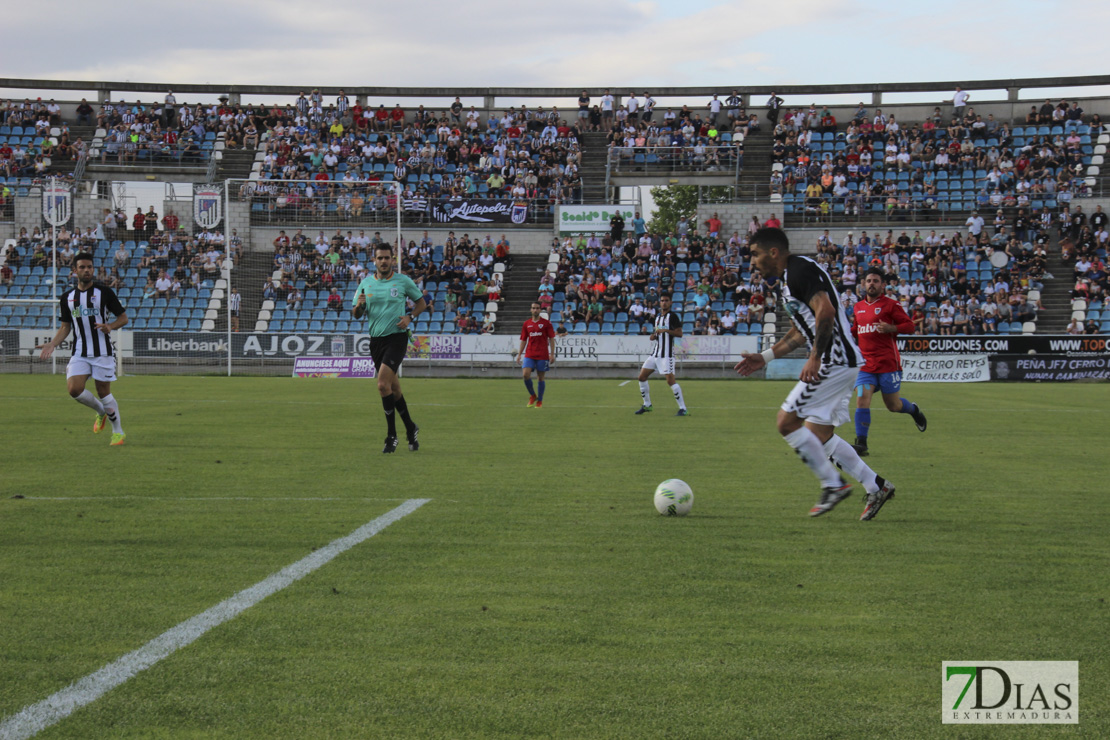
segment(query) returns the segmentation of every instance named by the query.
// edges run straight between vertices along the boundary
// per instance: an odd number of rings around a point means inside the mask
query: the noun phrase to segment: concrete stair
[[[222,158],[217,166],[216,179],[218,183],[228,179],[245,179],[249,177],[257,149],[223,149]]]
[[[1073,275],[1074,269],[1072,265],[1064,262],[1060,255],[1058,239],[1048,246],[1049,256],[1046,272],[1052,274],[1053,278],[1044,280],[1044,288],[1041,293],[1042,310],[1038,312],[1037,325],[1037,333],[1048,334],[1063,334],[1070,320],[1071,314],[1071,290],[1074,284]]]
[[[530,315],[531,302],[538,297],[538,287],[549,259],[546,254],[514,255],[512,268],[507,272],[498,313],[496,334],[519,334],[521,325]]]
[[[611,199],[606,190],[607,150],[607,134],[603,132],[586,132],[579,136],[580,147],[582,151],[582,160],[580,166],[580,173],[583,185],[583,204],[603,204],[610,203]]]
[[[253,331],[263,299],[262,290],[267,278],[272,274],[273,253],[268,251],[244,251],[240,261],[232,275],[232,282],[241,295],[239,327],[241,333]],[[216,325],[226,331],[226,312],[221,312],[221,318]]]
[[[767,198],[769,194],[769,186],[771,173],[773,138],[768,132],[758,132],[744,139],[744,168],[740,175],[738,186],[738,196],[742,198]]]

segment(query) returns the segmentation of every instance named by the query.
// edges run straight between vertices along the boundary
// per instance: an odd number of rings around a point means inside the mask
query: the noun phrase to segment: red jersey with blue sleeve
[[[866,361],[860,371],[876,374],[902,371],[899,351],[896,342],[897,333],[884,333],[880,331],[880,324],[891,324],[897,327],[899,334],[912,334],[916,326],[898,302],[886,296],[881,296],[872,302],[865,298],[856,303],[853,309],[855,322],[851,330]]]
[[[552,324],[549,320],[541,318],[537,320],[529,319],[525,321],[519,339],[528,341],[525,347],[524,357],[537,360],[550,360],[549,349],[549,339],[556,335]]]

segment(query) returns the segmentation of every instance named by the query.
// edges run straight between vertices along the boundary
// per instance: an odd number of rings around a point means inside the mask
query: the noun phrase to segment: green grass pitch
[[[791,385],[778,381],[682,381],[692,416],[680,419],[662,381],[652,383],[656,412],[639,417],[636,382],[564,380],[552,373],[543,410],[528,409],[520,381],[405,379],[406,398],[421,429],[422,450],[382,456],[384,424],[375,386],[368,381],[128,376],[114,384],[129,441],[120,449],[91,432],[93,414],[67,397],[62,377],[4,375],[0,381],[0,718],[11,716],[413,497],[433,501],[44,731],[42,738],[622,737],[635,738],[1094,737],[1110,731],[1108,571],[1110,495],[1105,432],[1109,385],[907,385],[903,393],[928,412],[929,431],[919,434],[908,417],[874,409],[869,464],[898,485],[898,494],[871,523],[861,523],[862,489],[822,519],[805,516],[818,494],[816,482],[774,430],[774,414]],[[943,660],[1079,660],[1080,725],[1064,727],[953,727],[941,725],[941,664]],[[670,476],[685,479],[696,494],[690,517],[660,518],[651,504],[655,485]]]

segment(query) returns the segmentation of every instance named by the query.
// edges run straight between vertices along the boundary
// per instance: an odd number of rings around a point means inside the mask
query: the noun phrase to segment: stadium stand
[[[632,235],[616,246],[607,238],[581,236],[554,242],[536,299],[565,333],[650,334],[660,293],[670,293],[682,319],[684,333],[696,335],[731,334],[764,334],[766,321],[773,326],[774,314],[765,310],[772,290],[757,272],[751,271],[746,237],[737,234],[728,240],[703,238],[695,228],[683,236],[670,235],[665,238],[649,234],[638,240]]]
[[[980,115],[970,107],[963,118],[946,120],[939,107],[926,120],[905,125],[878,108],[872,113],[861,105],[842,131],[828,108],[818,111],[816,106],[788,111],[774,129],[773,164],[770,182],[772,196],[781,199],[787,214],[799,213],[816,220],[848,219],[871,213],[904,220],[910,215],[933,212],[936,216],[987,208],[1014,207],[1038,210],[1053,209],[1090,194],[1105,154],[1104,128],[1097,116],[1085,123],[1078,105],[1061,101],[1048,116],[1058,119],[1045,124],[1013,125]]]
[[[89,229],[79,235],[64,229],[58,232],[58,295],[73,286],[73,277],[68,267],[74,255],[81,251],[92,252],[98,281],[114,289],[127,309],[131,320],[129,328],[135,330],[213,331],[229,286],[221,271],[225,252],[224,236],[219,232],[202,231],[195,235],[141,229],[117,234],[129,239],[100,239]],[[31,234],[22,229],[18,238],[6,246],[0,266],[0,298],[48,299],[52,296],[53,280],[50,233],[35,229]],[[6,303],[0,309],[0,328],[47,329],[58,307],[47,305],[14,306]]]
[[[530,205],[532,212],[550,218],[555,204],[581,202],[580,154],[577,122],[569,126],[556,110],[511,108],[499,116],[490,116],[484,121],[472,107],[464,122],[425,111],[422,106],[410,113],[397,106],[388,113],[382,105],[377,111],[340,103],[326,108],[301,96],[294,107],[272,109],[264,119],[253,112],[252,131],[263,131],[250,178],[256,180],[310,180],[319,183],[326,201],[337,201],[336,207],[347,214],[378,216],[396,207],[394,190],[374,185],[394,182],[403,183],[403,207],[409,221],[416,214],[430,215],[439,203],[464,200],[509,200]],[[256,213],[280,221],[289,199],[305,201],[307,186],[260,186],[251,193]]]
[[[656,110],[650,95],[645,93],[643,100],[652,102],[651,108],[645,110],[643,102],[633,94],[627,103],[617,106],[612,116],[601,119],[596,112],[591,118],[591,128],[595,130],[607,129],[607,143],[610,165],[616,172],[654,174],[673,172],[734,172],[738,177],[744,167],[744,139],[759,130],[759,122],[755,114],[748,114],[737,96],[735,103],[718,100],[718,95],[710,103],[706,117],[684,105],[677,111],[672,108]],[[599,118],[596,127],[592,122]]]
[[[349,297],[356,284],[368,274],[374,246],[382,241],[380,233],[369,236],[361,229],[357,235],[339,230],[329,236],[321,232],[311,238],[298,229],[291,237],[281,233],[274,241],[273,271],[262,287],[262,307],[254,331],[299,332],[361,332],[365,321],[352,319],[349,308]],[[418,320],[414,328],[418,333],[490,333],[494,331],[507,264],[497,261],[498,246],[488,233],[481,242],[464,234],[459,238],[449,237],[444,245],[435,245],[426,232],[420,241],[408,240],[401,261],[402,271],[414,279],[424,292],[429,308]]]
[[[275,244],[270,280],[239,288],[262,306],[250,319],[257,332],[359,331],[340,300],[371,262],[370,247],[401,210],[406,223],[434,224],[438,206],[457,201],[508,201],[526,204],[531,222],[548,223],[556,204],[584,202],[585,143],[602,136],[610,168],[627,174],[743,172],[745,143],[759,134],[761,119],[736,95],[710,101],[704,110],[655,108],[650,95],[631,95],[609,115],[598,104],[584,109],[570,122],[556,109],[518,107],[490,115],[456,105],[441,111],[362,106],[341,94],[333,103],[314,90],[288,105],[177,103],[170,92],[163,102],[82,102],[69,122],[54,101],[0,102],[0,218],[12,220],[14,199],[29,196],[48,174],[66,178],[85,152],[91,161],[135,173],[156,172],[161,165],[204,165],[215,152],[241,151],[250,163],[249,178],[232,196],[250,202],[250,224],[289,228],[288,244]],[[836,279],[848,307],[855,276],[871,264],[881,264],[893,278],[890,290],[914,317],[920,334],[1034,332],[1050,261],[1059,254],[1071,270],[1067,332],[1105,331],[1107,216],[1084,213],[1081,201],[1099,184],[1109,135],[1098,115],[1086,115],[1077,103],[1044,101],[1020,121],[999,121],[969,109],[957,120],[940,111],[910,124],[862,105],[842,125],[828,108],[783,109],[748,164],[765,180],[770,203],[782,203],[787,227],[844,220],[865,226],[907,220],[945,227],[951,237],[896,236],[896,231],[818,245],[817,254]],[[688,334],[766,334],[774,329],[773,288],[749,269],[746,234],[710,239],[694,224],[684,230],[616,243],[582,236],[555,244],[536,294],[554,319],[570,333],[646,334],[657,294],[673,290]],[[78,249],[93,249],[102,280],[118,289],[134,312],[132,329],[211,330],[220,324],[229,287],[219,272],[225,246],[222,234],[159,223],[141,212],[112,214],[112,223],[59,234],[60,261]],[[484,241],[424,239],[404,245],[402,266],[424,289],[432,309],[414,328],[427,333],[495,331],[508,270],[489,234]],[[49,296],[48,232],[22,229],[0,262],[0,298]],[[0,327],[48,327],[51,309],[5,305],[0,311]],[[991,264],[996,253],[1006,254],[1005,268]]]

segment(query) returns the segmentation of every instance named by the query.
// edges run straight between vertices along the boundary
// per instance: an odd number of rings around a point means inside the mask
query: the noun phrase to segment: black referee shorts
[[[406,354],[409,342],[409,335],[407,331],[380,337],[371,337],[370,344],[370,352],[377,372],[380,372],[382,365],[388,366],[396,375]]]

